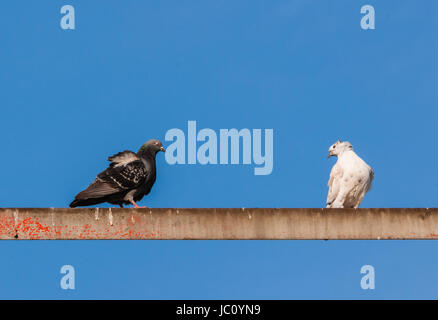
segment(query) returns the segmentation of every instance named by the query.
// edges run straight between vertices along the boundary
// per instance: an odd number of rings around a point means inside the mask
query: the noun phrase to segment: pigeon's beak
[[[328,158],[329,158],[334,155],[329,151],[327,159]]]
[[[163,152],[165,152],[166,151],[164,147],[162,147],[159,149]]]

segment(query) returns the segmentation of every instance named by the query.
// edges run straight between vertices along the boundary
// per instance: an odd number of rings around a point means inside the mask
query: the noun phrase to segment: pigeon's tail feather
[[[74,208],[78,206],[80,206],[80,201],[75,199],[75,200],[71,202],[69,206],[70,208]]]
[[[105,199],[100,198],[96,198],[94,199],[76,199],[70,203],[69,207],[73,208],[81,206],[88,206],[102,203],[106,201]]]
[[[117,189],[113,186],[106,182],[104,182],[98,179],[97,179],[92,183],[90,184],[88,188],[82,191],[76,195],[75,199],[82,200],[93,198],[99,198],[110,195],[120,192],[121,191]]]
[[[367,193],[370,189],[371,191],[372,185],[372,183],[374,179],[374,172],[371,168],[370,170],[370,178],[369,183],[367,187],[367,191],[366,189]]]
[[[96,179],[88,188],[82,191],[76,195],[75,199],[71,202],[70,207],[73,208],[79,206],[86,206],[93,205],[105,202],[114,196],[116,196],[120,191],[116,189],[109,184],[100,180]]]

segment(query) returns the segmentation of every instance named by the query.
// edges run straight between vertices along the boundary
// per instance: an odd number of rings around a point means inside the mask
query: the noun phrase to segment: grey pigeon
[[[73,208],[79,206],[87,206],[107,202],[121,206],[131,203],[136,208],[140,208],[136,203],[149,193],[156,179],[156,167],[155,156],[160,151],[166,152],[161,142],[153,139],[142,145],[137,153],[129,151],[124,151],[107,158],[111,163],[107,169],[97,175],[97,178],[90,184],[88,188],[77,194],[74,200],[69,206]]]
[[[326,203],[326,208],[358,208],[365,195],[371,188],[372,182],[374,177],[374,173],[371,167],[360,158],[353,150],[352,145],[348,142],[342,142],[339,140],[330,147],[328,157],[337,156],[338,160],[331,170],[330,177],[328,182],[329,190]]]

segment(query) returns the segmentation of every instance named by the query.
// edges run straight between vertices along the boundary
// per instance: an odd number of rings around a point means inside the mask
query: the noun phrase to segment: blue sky
[[[328,146],[339,138],[350,141],[359,155],[373,167],[375,174],[373,189],[366,196],[361,207],[436,207],[438,162],[437,105],[438,64],[437,55],[438,3],[426,0],[382,1],[337,0],[333,1],[123,1],[1,1],[0,5],[0,87],[0,131],[2,150],[0,160],[0,207],[65,207],[107,164],[106,157],[126,149],[135,151],[150,137],[163,140],[168,129],[179,128],[187,132],[187,120],[196,120],[199,129],[266,128],[274,129],[274,168],[271,175],[255,176],[249,165],[167,165],[162,153],[157,156],[158,179],[151,193],[139,204],[156,207],[324,207],[329,171],[335,160],[326,158]],[[240,298],[280,299],[299,298],[438,298],[438,243],[431,241],[36,241],[2,242],[0,246],[4,262],[0,266],[0,298],[98,298],[145,299]],[[73,292],[59,289],[59,268],[66,263],[75,266],[78,286]],[[370,264],[376,268],[376,290],[366,291],[360,289],[360,266]],[[67,3],[76,7],[76,30],[60,29],[60,8]],[[361,5],[372,4],[376,11],[376,30],[360,29]]]

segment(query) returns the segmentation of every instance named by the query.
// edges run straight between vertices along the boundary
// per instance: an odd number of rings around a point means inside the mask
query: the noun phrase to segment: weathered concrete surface
[[[275,209],[152,209],[86,208],[73,209],[59,208],[0,208],[0,239],[438,239],[438,208],[428,209],[424,208],[412,209],[394,208],[378,209],[295,209],[291,208]]]

